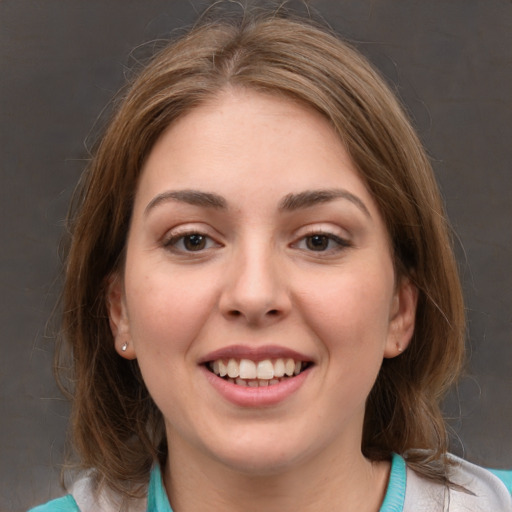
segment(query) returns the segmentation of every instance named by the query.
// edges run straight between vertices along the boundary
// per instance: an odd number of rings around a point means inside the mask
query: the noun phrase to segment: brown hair
[[[431,478],[446,481],[447,434],[438,403],[459,372],[463,356],[464,314],[460,285],[440,196],[429,161],[406,116],[388,87],[360,54],[326,30],[304,20],[285,19],[276,15],[237,21],[216,21],[202,24],[158,53],[135,79],[121,101],[78,188],[69,221],[70,241],[66,259],[61,354],[68,345],[72,352],[72,436],[83,467],[95,469],[99,480],[124,493],[136,494],[147,479],[151,464],[167,455],[162,417],[147,391],[135,361],[127,361],[117,355],[109,325],[105,297],[106,279],[121,266],[139,173],[152,146],[168,125],[229,85],[290,97],[320,111],[337,131],[379,207],[391,237],[397,274],[409,277],[419,290],[415,333],[408,349],[399,357],[385,360],[367,402],[362,450],[371,459],[389,458],[391,451],[403,454],[414,468]]]

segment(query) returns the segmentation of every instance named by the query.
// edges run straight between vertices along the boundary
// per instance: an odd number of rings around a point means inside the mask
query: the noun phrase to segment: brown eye
[[[164,247],[169,250],[176,253],[182,253],[199,252],[220,246],[211,237],[197,232],[192,232],[187,234],[176,234],[175,236],[171,236],[168,240],[163,243]]]
[[[328,236],[320,234],[315,234],[306,238],[306,246],[309,250],[316,251],[325,251],[329,246],[329,242],[330,240]]]
[[[303,237],[292,245],[295,247],[305,251],[330,254],[333,255],[352,246],[351,242],[332,233],[314,232]]]
[[[188,235],[183,237],[183,244],[185,249],[189,251],[196,251],[203,250],[206,246],[206,237],[202,235],[198,234]]]

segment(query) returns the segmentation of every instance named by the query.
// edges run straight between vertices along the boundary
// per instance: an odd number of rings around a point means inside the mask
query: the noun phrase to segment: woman
[[[440,198],[429,162],[408,120],[385,84],[358,53],[312,23],[274,17],[205,23],[162,51],[139,75],[118,107],[81,185],[71,217],[63,306],[63,336],[72,351],[73,440],[84,474],[68,496],[34,510],[155,510],[179,512],[214,510],[314,510],[359,511],[512,510],[510,497],[502,483],[488,472],[447,454],[447,436],[438,403],[459,372],[463,359],[464,314],[460,286]]]

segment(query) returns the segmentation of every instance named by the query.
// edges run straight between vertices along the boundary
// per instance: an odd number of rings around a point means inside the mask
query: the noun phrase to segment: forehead
[[[288,98],[241,89],[228,89],[190,112],[171,124],[158,140],[147,158],[142,171],[141,187],[161,185],[166,181],[176,187],[183,186],[193,180],[210,187],[227,180],[252,177],[252,185],[272,186],[279,176],[285,174],[291,179],[291,185],[300,178],[304,181],[309,176],[308,187],[317,188],[327,176],[328,170],[339,169],[345,180],[358,182],[358,186],[364,185],[349,155],[331,124],[318,112]]]

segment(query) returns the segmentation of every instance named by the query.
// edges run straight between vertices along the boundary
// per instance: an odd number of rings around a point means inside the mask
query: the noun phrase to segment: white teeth
[[[279,378],[284,376],[285,374],[285,367],[284,360],[282,359],[277,359],[274,364],[274,377],[275,377]]]
[[[277,378],[270,381],[268,380],[259,380],[255,379],[251,380],[245,380],[240,378],[234,379],[228,379],[227,380],[232,383],[234,383],[239,386],[246,387],[268,387],[269,385],[276,384],[280,382]]]
[[[288,376],[292,376],[294,372],[295,366],[295,361],[292,359],[290,358],[285,361],[285,374]]]
[[[257,362],[247,359],[238,360],[234,358],[230,358],[226,363],[226,360],[218,359],[209,363],[209,368],[217,375],[224,378],[230,382],[243,386],[255,387],[273,385],[278,384],[282,378],[287,378],[299,374],[303,368],[303,361],[296,361],[291,358],[279,358],[275,360],[267,359]]]
[[[227,367],[227,375],[231,378],[235,378],[239,377],[239,370],[240,370],[238,362],[234,359],[230,359],[228,362]]]
[[[274,376],[274,366],[271,361],[267,359],[267,360],[260,361],[257,366],[257,378],[260,379],[271,380]]]
[[[257,370],[256,365],[253,361],[246,359],[241,359],[239,367],[239,372],[240,378],[245,379],[256,379],[257,375]]]
[[[222,377],[225,377],[227,374],[227,365],[222,360],[218,360],[219,372],[218,374]],[[216,374],[215,370],[214,368],[214,371]]]

